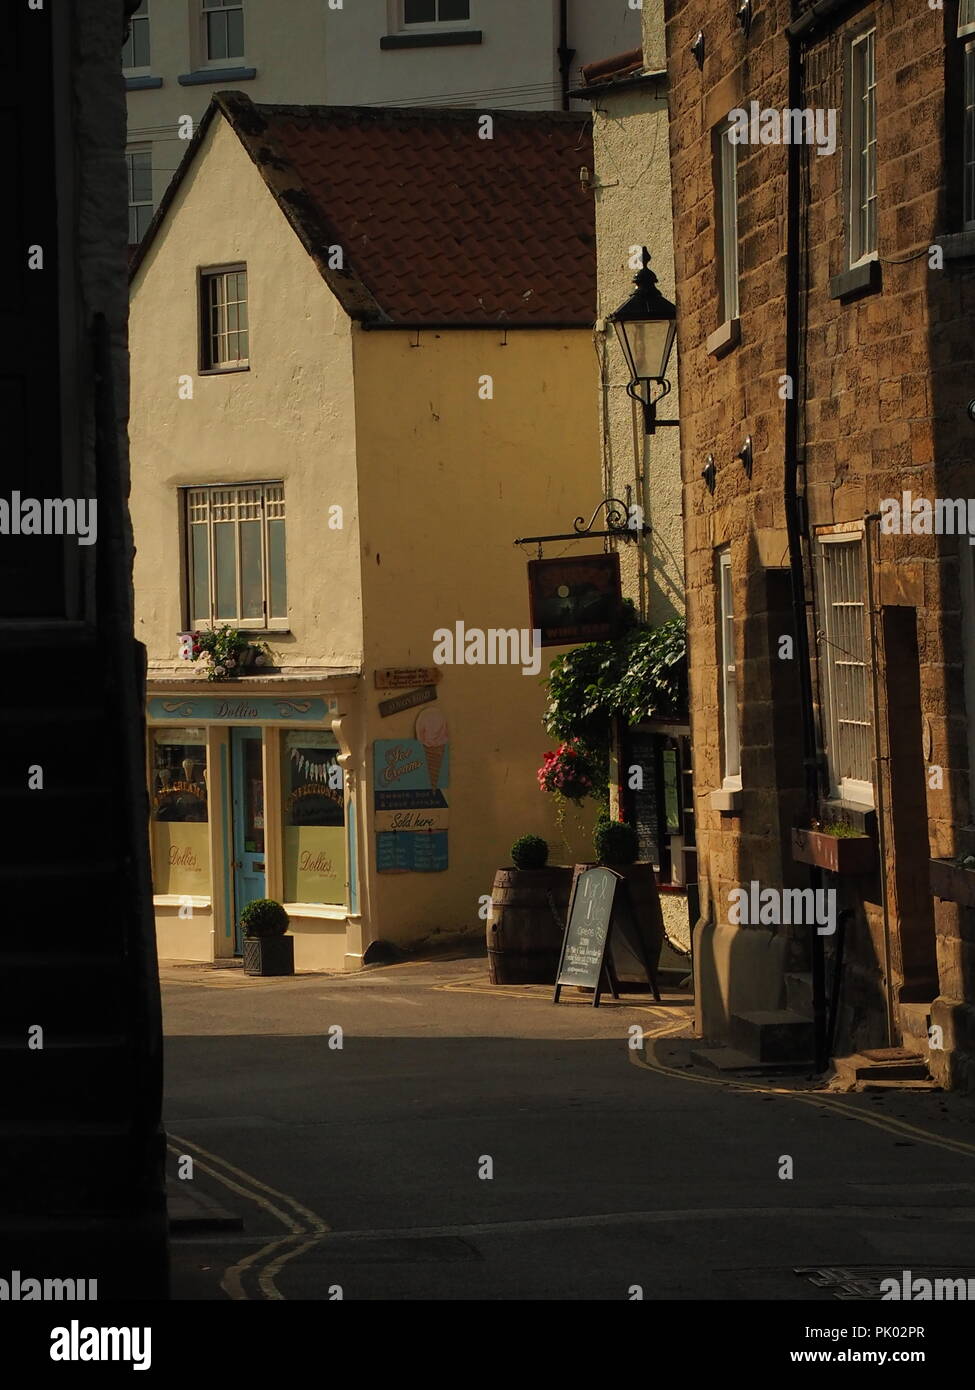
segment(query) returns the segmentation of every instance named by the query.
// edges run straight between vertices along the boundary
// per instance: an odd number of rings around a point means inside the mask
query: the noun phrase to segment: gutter
[[[850,13],[865,7],[867,0],[815,0],[805,14],[788,25],[785,31],[787,39],[791,42],[807,42],[817,34],[818,30],[840,20]]]
[[[800,302],[801,144],[793,141],[787,148],[786,267],[786,304],[785,369],[794,386],[785,403],[784,499],[791,580],[795,645],[800,692],[800,705],[806,809],[811,820],[817,815],[819,795],[819,756],[809,642],[803,540],[809,517],[803,517],[799,494],[799,390],[801,311]],[[810,928],[815,1064],[816,1072],[825,1072],[829,1060],[824,941],[813,922]],[[799,36],[786,29],[789,42],[788,103],[791,109],[802,108],[802,41],[818,17],[811,12]],[[810,887],[815,891],[822,888],[822,870],[813,864],[809,868]],[[835,10],[846,0],[823,0]]]
[[[573,99],[588,100],[598,95],[617,92],[640,87],[654,85],[667,78],[667,73],[665,69],[634,73],[629,76],[592,83],[584,87],[572,89],[569,94]]]

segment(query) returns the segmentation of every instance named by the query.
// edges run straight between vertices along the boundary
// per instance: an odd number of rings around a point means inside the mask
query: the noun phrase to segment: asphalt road
[[[403,963],[350,976],[252,980],[237,970],[165,966],[162,971],[167,1049],[166,1118],[174,1176],[180,1154],[194,1159],[193,1187],[243,1218],[243,1231],[176,1236],[173,1251],[173,1292],[176,1299],[537,1300],[716,1299],[835,1300],[846,1284],[868,1296],[886,1276],[905,1270],[975,1278],[975,1106],[941,1093],[830,1094],[778,1079],[730,1083],[688,1063],[688,998],[667,992],[661,1006],[631,995],[594,1009],[572,990],[556,1008],[546,988],[492,988],[482,959]],[[644,1051],[629,1046],[633,1027],[649,1035]]]

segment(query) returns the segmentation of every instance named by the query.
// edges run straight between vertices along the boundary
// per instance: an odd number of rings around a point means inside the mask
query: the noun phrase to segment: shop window
[[[344,905],[346,892],[346,845],[344,775],[337,761],[339,749],[333,736],[325,731],[298,731],[284,733],[282,753],[282,795],[284,818],[284,896],[286,902],[332,905]]]
[[[189,617],[191,629],[213,623],[230,622],[241,628],[287,627],[287,598],[285,560],[285,492],[281,482],[236,487],[195,488],[187,490],[188,574]]]
[[[208,779],[205,732],[200,727],[168,730],[153,729],[151,738],[152,756],[150,787],[154,886],[155,893],[195,896],[210,894],[210,878],[208,808]]]

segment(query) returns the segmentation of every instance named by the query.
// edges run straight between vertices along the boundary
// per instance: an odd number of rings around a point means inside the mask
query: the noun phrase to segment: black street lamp
[[[642,254],[643,266],[634,279],[635,290],[628,300],[608,318],[614,326],[632,378],[627,387],[628,394],[643,406],[645,431],[649,436],[659,426],[677,426],[680,421],[656,419],[656,408],[659,401],[671,391],[671,385],[666,376],[676,331],[676,306],[664,297],[657,287],[657,277],[650,267],[649,251],[644,246]],[[653,386],[660,388],[654,395]],[[645,394],[639,392],[642,384]]]

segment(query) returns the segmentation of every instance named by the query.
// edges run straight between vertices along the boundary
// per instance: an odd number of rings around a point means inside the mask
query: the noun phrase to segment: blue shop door
[[[231,770],[234,848],[235,952],[242,955],[242,934],[239,923],[240,913],[249,902],[266,896],[265,853],[265,825],[262,739],[260,730],[233,727],[230,731],[231,749]]]

